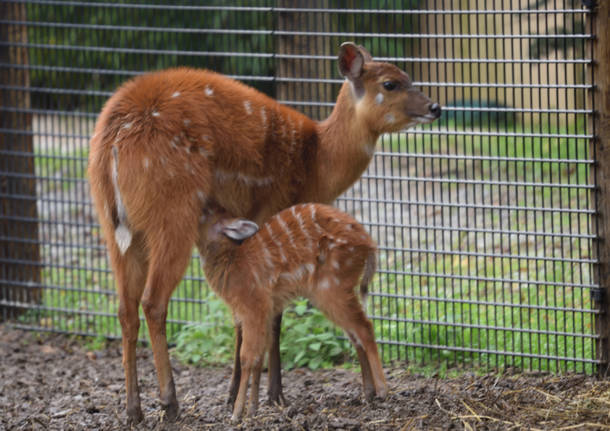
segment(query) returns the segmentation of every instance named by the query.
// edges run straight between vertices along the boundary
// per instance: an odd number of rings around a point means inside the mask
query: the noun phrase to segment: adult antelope
[[[136,343],[139,327],[138,309],[141,302],[148,326],[160,390],[160,398],[168,420],[177,417],[178,407],[166,341],[166,318],[169,298],[185,272],[193,247],[199,238],[198,228],[209,202],[215,202],[234,217],[245,217],[261,225],[274,214],[296,203],[309,202],[330,203],[358,179],[373,157],[377,139],[382,133],[399,131],[419,123],[431,122],[441,115],[441,107],[413,87],[408,75],[392,64],[374,61],[365,49],[350,42],[341,44],[338,69],[346,79],[339,93],[336,105],[328,119],[319,123],[243,84],[211,71],[182,68],[166,70],[139,76],[122,85],[107,102],[99,116],[91,142],[89,169],[92,196],[104,234],[117,283],[127,397],[127,414],[131,422],[142,420],[136,366]],[[282,399],[279,348],[280,314],[275,320],[269,358],[271,402]],[[234,400],[238,390],[241,332],[237,327],[237,344],[230,399]]]

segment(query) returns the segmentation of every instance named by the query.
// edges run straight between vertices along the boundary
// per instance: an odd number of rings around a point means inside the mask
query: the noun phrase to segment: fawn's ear
[[[254,235],[259,229],[257,224],[249,220],[243,219],[236,219],[226,224],[222,229],[222,233],[229,238],[235,241],[240,243],[246,239]]]

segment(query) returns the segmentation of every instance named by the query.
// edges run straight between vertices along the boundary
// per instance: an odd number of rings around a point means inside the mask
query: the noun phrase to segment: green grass
[[[578,335],[595,333],[593,313],[574,313],[571,309],[593,310],[588,290],[569,284],[592,284],[590,263],[536,260],[540,256],[558,258],[591,259],[591,239],[569,236],[547,236],[539,233],[566,234],[592,233],[591,221],[588,214],[558,211],[560,209],[585,210],[592,207],[588,188],[567,188],[544,186],[539,184],[590,184],[591,157],[588,139],[576,137],[544,137],[548,135],[583,135],[585,129],[582,121],[561,126],[553,125],[551,119],[541,119],[539,124],[529,126],[517,125],[495,132],[482,128],[472,129],[472,135],[393,135],[383,138],[381,145],[384,151],[417,154],[437,154],[440,160],[431,161],[414,157],[408,161],[409,176],[424,176],[482,182],[471,186],[467,195],[468,203],[481,202],[480,193],[495,197],[493,204],[509,206],[513,209],[479,209],[471,216],[459,221],[461,227],[478,228],[488,232],[455,232],[447,239],[434,239],[439,232],[419,229],[420,242],[412,244],[407,232],[405,237],[393,244],[397,249],[382,256],[381,275],[374,290],[386,294],[406,296],[404,300],[380,296],[373,299],[373,315],[391,317],[402,321],[376,320],[376,332],[382,339],[403,342],[418,346],[447,346],[436,349],[383,346],[384,360],[408,360],[414,363],[443,362],[491,367],[513,366],[554,371],[593,371],[593,365],[560,360],[514,357],[501,352],[522,352],[526,354],[593,359],[595,354],[592,339]],[[441,182],[435,193],[435,201],[463,203],[455,184]],[[438,253],[410,252],[409,247],[426,248],[426,244],[442,250]],[[452,254],[448,251],[482,252],[481,244],[488,256]],[[532,183],[536,185],[482,184],[487,181]],[[459,208],[445,212],[445,221],[455,226],[451,215],[460,212]],[[501,231],[521,231],[538,232],[531,235],[502,233]],[[478,160],[472,158],[454,159],[445,155],[477,156]],[[535,134],[544,136],[529,137],[509,136],[513,134]],[[431,225],[435,223],[420,218],[416,224]],[[455,130],[455,122],[444,124],[450,130]],[[471,353],[470,349],[485,350],[489,353]],[[560,332],[565,334],[554,335],[545,332]],[[551,209],[543,211],[531,207]],[[426,243],[428,234],[432,242]]]

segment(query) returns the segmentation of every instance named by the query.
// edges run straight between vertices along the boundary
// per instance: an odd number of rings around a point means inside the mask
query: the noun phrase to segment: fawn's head
[[[220,248],[233,247],[240,244],[247,239],[257,233],[259,229],[258,225],[254,222],[246,219],[232,217],[223,210],[208,210],[206,210],[200,226],[200,233],[205,240],[207,250],[212,253]]]
[[[341,45],[339,56],[339,71],[349,81],[356,108],[356,116],[359,121],[364,121],[371,130],[379,134],[399,131],[420,123],[428,123],[440,117],[441,113],[441,108],[439,104],[431,101],[428,97],[413,87],[411,80],[407,74],[394,65],[387,63],[374,61],[366,49],[351,42],[346,42]]]

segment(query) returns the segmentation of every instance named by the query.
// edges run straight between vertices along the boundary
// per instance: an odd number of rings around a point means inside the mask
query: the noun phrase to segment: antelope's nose
[[[429,109],[430,113],[436,117],[437,118],[439,118],[441,115],[442,110],[440,105],[438,103],[434,103],[430,105]]]

